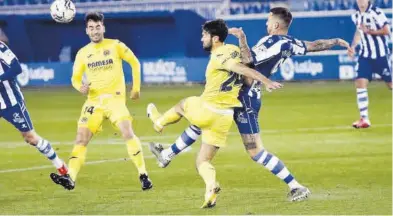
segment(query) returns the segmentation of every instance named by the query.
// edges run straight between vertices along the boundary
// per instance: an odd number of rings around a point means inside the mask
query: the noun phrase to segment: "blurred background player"
[[[16,76],[23,72],[18,59],[12,51],[8,47],[8,46],[0,40],[0,118],[3,118],[13,125],[17,129],[20,131],[22,136],[27,143],[37,148],[39,152],[49,159],[57,169],[60,175],[66,175],[68,171],[63,161],[59,158],[49,142],[38,135],[35,131],[27,109],[25,104],[23,95],[16,80]]]
[[[351,49],[347,42],[339,38],[324,40],[319,40],[311,42],[298,40],[288,35],[288,31],[292,20],[292,14],[288,9],[280,7],[270,9],[270,14],[266,23],[269,36],[263,37],[250,51],[246,37],[242,29],[234,28],[229,29],[229,33],[234,35],[239,39],[239,43],[242,63],[254,67],[262,74],[267,77],[271,76],[285,60],[293,55],[304,55],[308,52],[313,52],[327,50],[336,45]],[[261,139],[259,125],[258,121],[261,104],[261,83],[245,77],[246,85],[243,85],[238,98],[244,107],[235,108],[233,117],[237,125],[245,147],[250,157],[257,163],[262,165],[283,181],[289,186],[290,190],[288,197],[290,201],[300,201],[306,199],[310,193],[309,189],[298,183],[297,181],[280,159],[265,149]],[[158,143],[150,143],[150,149],[156,157],[161,167],[166,167],[173,158],[184,149],[193,144],[200,135],[200,131],[197,126],[193,125],[186,129],[173,145],[165,149]]]
[[[122,65],[122,59],[130,64],[132,68],[133,84],[131,93],[131,97],[134,101],[140,97],[140,64],[138,60],[131,50],[123,43],[118,40],[106,39],[104,37],[105,30],[103,13],[88,13],[85,18],[86,26],[86,33],[92,42],[80,49],[75,59],[72,78],[72,86],[81,93],[88,96],[87,100],[83,106],[78,124],[78,128],[76,142],[69,161],[69,175],[59,175],[52,173],[51,177],[54,182],[69,190],[74,188],[77,175],[86,158],[86,148],[93,135],[101,130],[101,125],[104,119],[109,119],[112,124],[120,130],[123,138],[126,141],[129,155],[137,168],[139,173],[139,177],[143,190],[149,189],[153,186],[146,171],[144,158],[140,141],[133,131],[132,126],[132,118],[126,106],[126,89],[124,75]],[[83,73],[86,73],[87,83],[82,82]]]
[[[355,14],[352,15],[352,20],[356,26],[356,30],[352,44],[353,49],[360,45],[359,57],[356,67],[357,75],[355,83],[357,94],[357,102],[360,115],[360,120],[353,123],[353,128],[367,128],[371,126],[371,123],[369,119],[368,107],[369,103],[367,86],[372,79],[373,73],[376,73],[380,75],[387,85],[389,89],[392,89],[392,83],[391,66],[389,62],[390,53],[386,36],[390,34],[390,29],[387,18],[382,10],[376,7],[368,0],[357,0],[358,9]],[[353,52],[348,54],[353,57]]]
[[[191,124],[195,125],[200,129],[202,136],[202,144],[196,160],[196,165],[198,172],[204,180],[206,187],[205,200],[201,208],[210,208],[215,206],[217,195],[220,190],[216,177],[215,169],[211,162],[219,148],[225,146],[228,133],[232,125],[234,108],[242,106],[237,98],[243,82],[239,75],[243,75],[264,83],[269,90],[274,89],[281,88],[281,84],[271,81],[261,74],[256,71],[241,64],[240,51],[237,46],[226,44],[224,42],[228,34],[228,29],[225,22],[221,19],[216,20],[209,21],[204,24],[202,30],[202,38],[203,48],[211,53],[211,57],[206,70],[206,83],[204,91],[200,97],[189,97],[184,99],[162,115],[158,111],[154,104],[149,104],[147,108],[148,117],[152,120],[154,128],[157,132],[161,132],[165,126],[178,122],[184,116]]]

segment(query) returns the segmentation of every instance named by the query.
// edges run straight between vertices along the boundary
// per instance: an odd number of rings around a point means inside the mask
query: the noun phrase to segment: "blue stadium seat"
[[[54,0],[40,0],[41,4],[51,4],[53,1]]]
[[[35,5],[40,3],[40,1],[38,0],[27,0],[27,3],[31,5]]]
[[[230,7],[230,14],[233,15],[237,14],[241,14],[241,8],[239,7]]]

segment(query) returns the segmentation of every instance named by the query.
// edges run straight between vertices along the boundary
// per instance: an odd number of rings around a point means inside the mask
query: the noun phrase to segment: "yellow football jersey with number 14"
[[[236,45],[226,44],[212,51],[208,65],[206,71],[206,82],[205,89],[201,97],[204,101],[215,106],[219,108],[227,108],[240,107],[242,106],[238,99],[238,95],[242,84],[241,76],[240,75],[230,71],[231,65],[241,62],[240,55],[240,50]]]

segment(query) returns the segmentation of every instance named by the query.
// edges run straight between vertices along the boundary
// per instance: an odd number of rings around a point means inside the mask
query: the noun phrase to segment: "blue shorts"
[[[27,132],[33,130],[33,126],[28,112],[24,102],[19,102],[18,104],[12,107],[7,108],[3,110],[0,110],[0,118],[3,118],[12,124],[16,128],[21,132]]]
[[[234,120],[236,123],[240,134],[253,134],[258,133],[260,132],[258,120],[259,112],[261,105],[261,100],[255,97],[249,97],[248,95],[244,94],[245,95],[240,94],[238,98],[241,102],[243,106],[244,107],[235,108],[234,113]]]
[[[357,79],[362,78],[368,79],[370,82],[372,79],[372,74],[375,73],[379,74],[385,82],[389,83],[392,82],[391,68],[389,63],[389,59],[387,55],[386,57],[382,57],[375,59],[359,57],[358,62],[356,66],[357,75]]]

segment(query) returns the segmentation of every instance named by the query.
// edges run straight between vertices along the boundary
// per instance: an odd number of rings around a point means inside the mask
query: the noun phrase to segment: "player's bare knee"
[[[88,130],[90,129],[85,128],[82,128],[78,129],[78,130],[75,143],[78,145],[82,145],[86,146],[90,140],[92,135],[92,133]]]
[[[355,84],[356,88],[367,88],[368,84],[368,80],[366,79],[361,78],[356,80],[355,79]]]
[[[30,131],[28,132],[24,132],[23,131],[22,136],[25,142],[31,145],[35,146],[39,142],[40,138],[34,131]]]
[[[134,134],[132,130],[133,129],[128,129],[130,130],[126,130],[122,131],[122,138],[126,140],[133,139],[135,135]]]
[[[131,122],[127,120],[123,121],[118,124],[118,126],[121,132],[122,136],[122,138],[126,140],[133,139],[135,135],[134,134],[132,127]]]
[[[247,152],[251,158],[255,157],[257,154],[263,150],[262,139],[261,141],[260,134],[258,133],[256,134],[241,134],[244,146]]]

